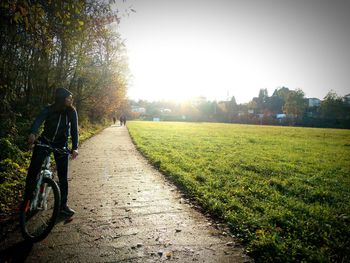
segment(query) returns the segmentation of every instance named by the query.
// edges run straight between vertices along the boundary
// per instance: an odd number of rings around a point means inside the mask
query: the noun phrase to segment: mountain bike
[[[40,171],[32,188],[33,192],[26,194],[20,208],[20,226],[23,237],[27,240],[33,242],[37,242],[45,239],[54,226],[58,217],[60,210],[61,195],[59,187],[54,178],[54,174],[51,170],[51,158],[50,156],[52,152],[56,152],[60,154],[70,154],[70,150],[66,148],[61,149],[52,147],[48,145],[37,141],[36,146],[39,147],[43,147],[47,149],[47,156],[44,161]]]

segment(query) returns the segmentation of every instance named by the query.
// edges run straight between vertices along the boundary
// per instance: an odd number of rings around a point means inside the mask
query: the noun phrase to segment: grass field
[[[206,210],[226,221],[234,235],[240,238],[252,256],[259,262],[350,262],[350,130],[321,129],[206,123],[136,122],[128,122],[128,129],[139,150],[160,170],[179,184]]]

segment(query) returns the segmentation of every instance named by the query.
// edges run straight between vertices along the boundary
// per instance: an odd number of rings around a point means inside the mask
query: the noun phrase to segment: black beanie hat
[[[55,96],[56,100],[59,99],[63,99],[71,95],[73,95],[70,91],[64,88],[57,88],[55,91]]]

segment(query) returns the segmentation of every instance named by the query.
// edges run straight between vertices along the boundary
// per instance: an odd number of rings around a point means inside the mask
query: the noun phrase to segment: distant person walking
[[[116,121],[116,117],[113,117],[113,122],[115,125]]]
[[[124,125],[125,127],[126,123],[126,117],[123,113],[120,117],[120,126],[123,126]]]

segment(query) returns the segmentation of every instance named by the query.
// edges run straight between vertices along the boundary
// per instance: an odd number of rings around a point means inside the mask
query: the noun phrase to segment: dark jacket
[[[42,110],[33,123],[31,130],[33,134],[37,133],[40,126],[45,120],[44,128],[41,137],[56,145],[59,147],[67,146],[68,140],[69,135],[71,135],[72,141],[72,149],[75,150],[78,148],[78,118],[77,113],[75,109],[66,109],[62,111],[56,111],[53,106],[47,106]]]

